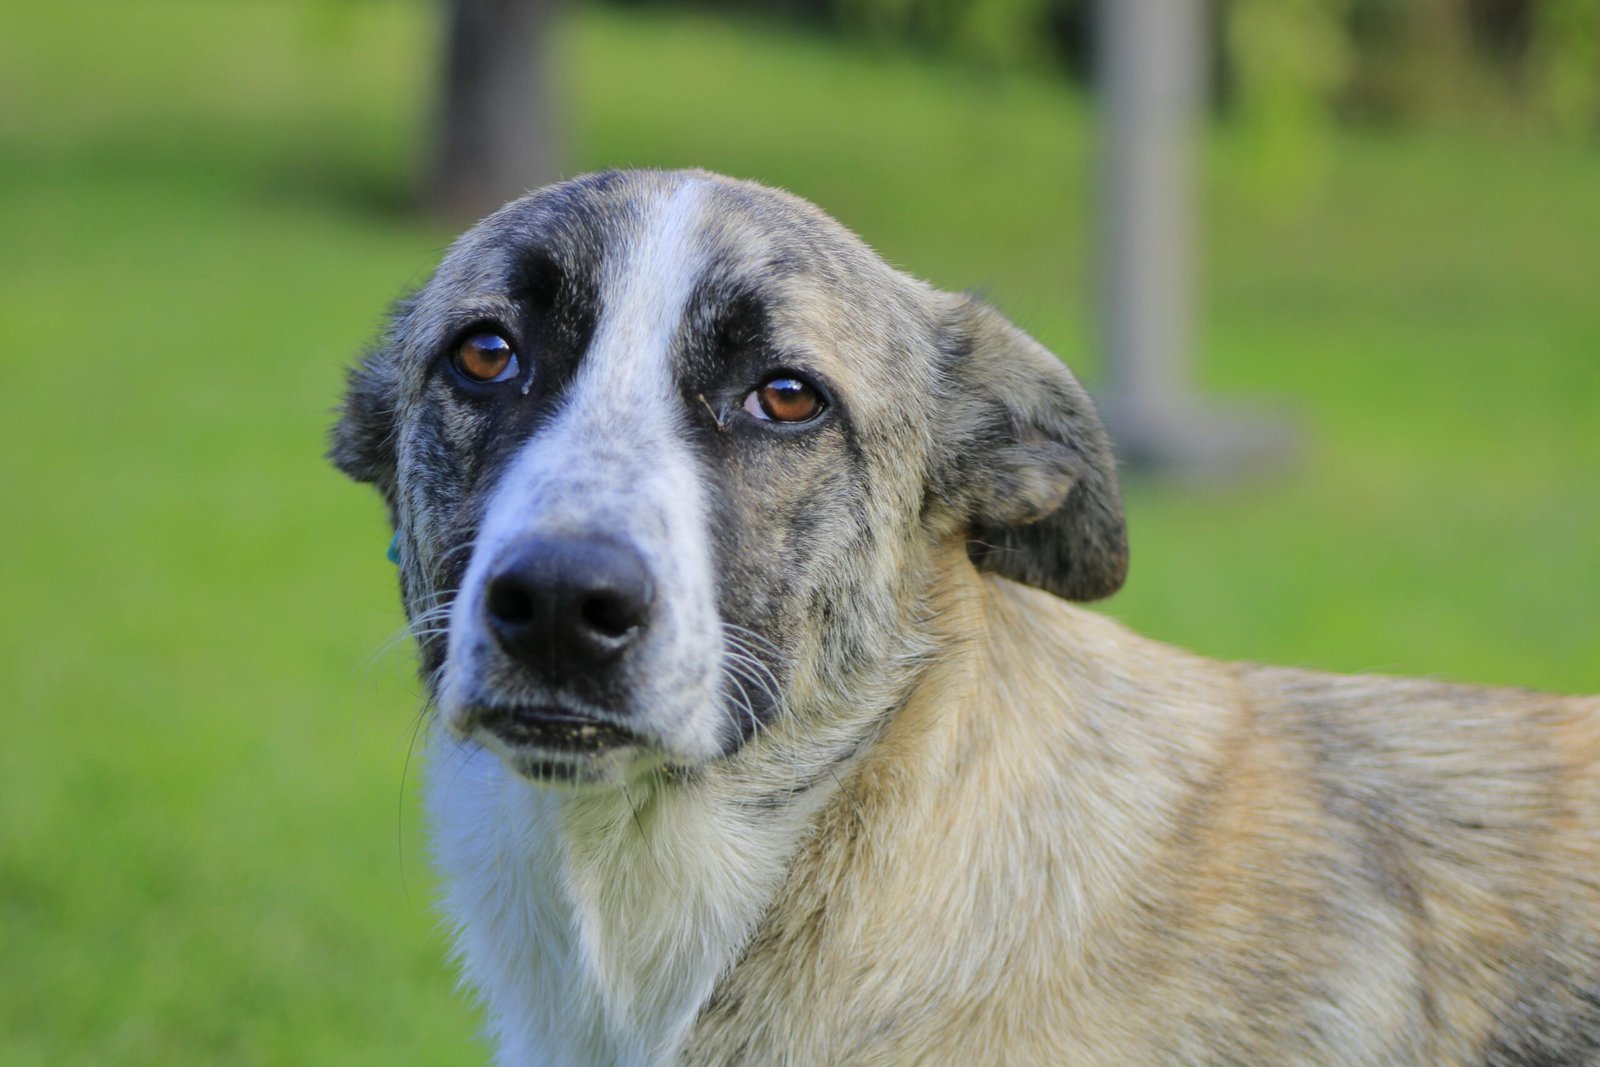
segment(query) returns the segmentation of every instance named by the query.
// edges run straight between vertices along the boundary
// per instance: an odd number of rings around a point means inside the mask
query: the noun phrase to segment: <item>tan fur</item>
[[[401,582],[442,720],[466,739],[440,741],[429,804],[467,980],[483,993],[503,1064],[1277,1064],[1535,1067],[1600,1063],[1600,700],[1217,663],[1145,639],[1068,603],[1110,596],[1124,580],[1129,554],[1110,444],[1084,390],[1056,358],[992,309],[898,274],[838,223],[788,194],[699,172],[619,172],[579,178],[513,203],[462,238],[353,377],[332,455],[349,474],[378,486],[397,524]],[[548,532],[626,540],[647,564],[663,607],[618,660],[553,674],[496,636],[481,601],[496,569]],[[450,339],[487,315],[528,356],[530,377],[490,395],[447,371]],[[780,432],[740,404],[778,373],[815,377],[838,407]],[[552,714],[619,731],[627,740],[588,753],[493,723],[549,724]]]
[[[1563,995],[1551,968],[1590,982],[1600,960],[1600,702],[1215,663],[1142,638],[1050,595],[976,572],[954,549],[941,557],[944,648],[913,697],[844,782],[739,965],[727,976],[692,1034],[683,1063],[763,1062],[777,1048],[791,1064],[1484,1063],[1565,1062],[1494,1057],[1490,1044],[1532,1004]]]

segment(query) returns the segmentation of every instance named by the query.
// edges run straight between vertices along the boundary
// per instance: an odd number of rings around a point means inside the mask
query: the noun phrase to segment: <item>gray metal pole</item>
[[[1192,318],[1194,146],[1204,44],[1204,0],[1104,0],[1102,7],[1103,72],[1108,136],[1105,148],[1107,223],[1105,235],[1105,309],[1111,397],[1135,406],[1146,416],[1175,415],[1186,383]]]
[[[1295,435],[1283,416],[1261,411],[1215,410],[1190,394],[1190,363],[1194,316],[1196,153],[1204,102],[1209,0],[1099,0],[1097,38],[1102,114],[1103,285],[1101,318],[1107,387],[1100,406],[1120,457],[1127,465],[1187,476],[1226,476],[1282,462],[1293,450]]]

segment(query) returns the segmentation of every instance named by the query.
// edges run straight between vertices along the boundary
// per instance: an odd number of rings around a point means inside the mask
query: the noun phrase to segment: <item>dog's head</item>
[[[575,783],[617,783],[653,764],[700,765],[739,751],[766,724],[841,699],[877,676],[924,611],[940,547],[963,543],[977,566],[1075,600],[1107,596],[1123,581],[1126,539],[1107,439],[1084,391],[1052,355],[978,301],[937,291],[892,269],[835,221],[791,195],[702,173],[608,172],[549,187],[508,205],[459,239],[429,282],[399,306],[380,344],[353,373],[331,453],[342,470],[382,491],[396,526],[402,593],[445,724],[488,745],[524,776]]]

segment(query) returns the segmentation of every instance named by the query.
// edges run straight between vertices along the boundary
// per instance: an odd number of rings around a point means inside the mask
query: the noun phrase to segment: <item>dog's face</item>
[[[1079,600],[1110,594],[1125,573],[1125,539],[1107,442],[1085,394],[1055,359],[980,303],[938,292],[892,270],[835,221],[786,194],[701,173],[619,172],[554,185],[505,207],[457,241],[432,279],[399,308],[381,344],[353,374],[331,454],[344,471],[381,488],[397,529],[403,595],[440,712],[453,732],[482,741],[525,777],[570,784],[617,784],[653,765],[694,766],[731,756],[781,717],[814,714],[883,675],[904,633],[922,623],[939,547],[964,540],[977,565]]]

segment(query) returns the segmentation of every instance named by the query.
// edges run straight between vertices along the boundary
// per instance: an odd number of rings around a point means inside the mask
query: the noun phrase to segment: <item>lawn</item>
[[[0,620],[0,1063],[482,1063],[472,1011],[456,993],[435,920],[411,762],[416,701],[377,501],[319,460],[343,365],[372,332],[387,300],[424,276],[451,235],[405,214],[433,72],[432,8],[416,2],[69,3],[10,5],[0,17],[0,338],[9,354],[0,402],[0,587],[10,608]],[[1502,135],[1341,133],[1293,196],[1264,185],[1259,151],[1224,131],[1206,142],[1202,378],[1218,396],[1269,398],[1297,412],[1308,447],[1281,479],[1216,492],[1131,485],[1132,579],[1105,608],[1146,632],[1220,656],[1600,692],[1600,151]],[[1049,79],[972,70],[695,16],[581,8],[561,25],[560,52],[572,171],[608,165],[700,165],[787,186],[827,206],[902,267],[950,288],[978,288],[1093,381],[1093,134],[1087,102]]]

